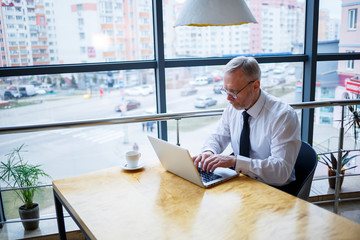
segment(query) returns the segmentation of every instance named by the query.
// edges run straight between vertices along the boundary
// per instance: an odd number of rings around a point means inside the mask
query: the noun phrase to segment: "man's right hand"
[[[194,161],[194,165],[198,168],[200,167],[199,164],[211,156],[215,154],[214,153],[210,151],[206,151],[202,153],[201,153],[198,155],[192,157],[193,161]]]

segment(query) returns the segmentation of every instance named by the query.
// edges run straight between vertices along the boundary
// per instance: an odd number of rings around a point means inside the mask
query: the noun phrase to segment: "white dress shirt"
[[[295,180],[295,174],[294,167],[301,145],[300,126],[297,114],[292,107],[265,92],[261,90],[260,96],[256,103],[247,111],[249,115],[250,137],[250,158],[239,155],[240,141],[240,137],[243,126],[242,110],[235,109],[231,104],[225,109],[214,133],[208,138],[201,151],[209,150],[216,154],[221,154],[230,142],[236,158],[235,170],[248,176],[271,185],[278,186],[287,184]]]

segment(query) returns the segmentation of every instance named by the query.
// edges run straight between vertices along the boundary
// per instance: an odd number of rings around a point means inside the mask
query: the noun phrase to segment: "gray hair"
[[[225,66],[225,73],[229,73],[234,71],[237,69],[241,69],[244,73],[245,75],[249,77],[253,80],[260,80],[261,76],[261,71],[258,63],[255,58],[251,57],[248,57],[241,56],[234,58],[228,62]]]

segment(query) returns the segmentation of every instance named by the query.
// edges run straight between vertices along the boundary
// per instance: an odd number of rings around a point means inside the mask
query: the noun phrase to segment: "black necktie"
[[[249,138],[250,130],[248,121],[249,117],[249,114],[245,111],[242,113],[243,117],[243,127],[240,138],[240,155],[247,157],[249,157],[250,149],[250,136]]]

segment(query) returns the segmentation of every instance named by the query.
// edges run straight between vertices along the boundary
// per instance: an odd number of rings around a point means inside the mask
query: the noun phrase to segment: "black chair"
[[[304,200],[308,199],[315,170],[317,165],[318,161],[317,155],[314,149],[306,142],[302,142],[302,144],[296,162],[295,166],[295,170],[296,180],[293,182],[284,186],[276,187],[281,190],[295,196]]]

